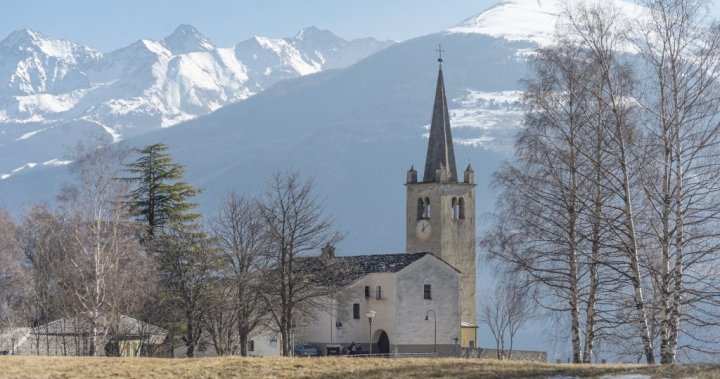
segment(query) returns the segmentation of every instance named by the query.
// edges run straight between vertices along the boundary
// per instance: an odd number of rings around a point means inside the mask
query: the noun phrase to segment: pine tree
[[[200,191],[182,180],[184,169],[182,165],[174,163],[166,145],[161,143],[146,146],[138,151],[140,156],[136,161],[127,165],[127,171],[132,175],[127,179],[137,184],[132,193],[131,207],[142,223],[146,224],[146,236],[152,239],[164,226],[170,223],[179,223],[190,222],[200,218],[200,214],[190,212],[198,205],[189,201],[191,197],[198,195]]]

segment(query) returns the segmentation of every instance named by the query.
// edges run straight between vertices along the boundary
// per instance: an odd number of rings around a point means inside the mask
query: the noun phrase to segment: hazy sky
[[[3,0],[0,16],[0,40],[13,31],[28,27],[49,36],[73,40],[103,51],[108,51],[125,46],[141,38],[159,39],[171,33],[178,24],[185,23],[191,24],[219,46],[229,46],[255,35],[278,37],[291,36],[304,27],[313,25],[329,30],[346,39],[370,36],[382,39],[402,40],[443,30],[481,12],[496,3],[496,0],[354,0],[142,0]]]

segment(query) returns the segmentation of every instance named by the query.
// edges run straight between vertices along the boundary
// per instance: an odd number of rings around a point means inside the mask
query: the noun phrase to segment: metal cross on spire
[[[436,51],[439,53],[438,62],[441,63],[443,62],[442,56],[442,52],[444,51],[441,46],[439,43],[438,48]]]

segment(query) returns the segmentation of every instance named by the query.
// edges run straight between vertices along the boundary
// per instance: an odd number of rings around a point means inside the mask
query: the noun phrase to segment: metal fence
[[[344,355],[345,357],[356,358],[422,358],[435,357],[439,356],[435,353],[390,353],[386,354],[362,354],[348,355]]]

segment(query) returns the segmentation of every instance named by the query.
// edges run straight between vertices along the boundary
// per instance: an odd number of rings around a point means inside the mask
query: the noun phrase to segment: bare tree
[[[605,191],[598,187],[599,166],[593,163],[593,159],[605,149],[603,136],[595,133],[598,111],[592,94],[587,87],[595,78],[592,65],[585,59],[582,47],[567,39],[559,39],[556,47],[540,50],[531,65],[536,76],[526,82],[525,102],[530,107],[525,120],[526,128],[519,134],[516,143],[516,161],[503,167],[495,176],[496,185],[504,189],[497,207],[497,222],[494,228],[482,238],[481,245],[489,252],[489,256],[507,264],[508,270],[526,275],[531,285],[544,290],[540,304],[549,309],[559,312],[567,312],[574,363],[590,360],[595,334],[598,296],[602,281],[599,275],[601,220],[600,210],[605,200]]]
[[[100,343],[106,340],[109,330],[107,326],[113,324],[118,317],[124,297],[134,297],[131,288],[139,284],[133,275],[125,275],[140,259],[140,247],[136,240],[137,231],[124,202],[129,193],[127,184],[117,179],[122,169],[122,162],[128,152],[116,146],[105,146],[88,150],[79,150],[72,167],[72,172],[77,179],[76,183],[64,189],[60,197],[63,228],[54,231],[57,239],[61,244],[65,260],[62,275],[64,286],[72,293],[79,316],[86,318],[90,328],[89,355],[98,355],[102,353]]]
[[[19,225],[18,243],[22,252],[26,278],[26,288],[21,306],[16,309],[17,315],[24,324],[36,327],[43,325],[47,326],[48,322],[66,315],[71,302],[66,290],[62,284],[62,278],[61,271],[64,265],[65,255],[57,238],[57,231],[62,229],[62,224],[59,218],[47,205],[36,205],[27,209]],[[40,335],[36,334],[33,341],[36,348],[35,354],[41,354],[40,347]],[[46,342],[45,347],[50,347]]]
[[[488,326],[495,339],[497,358],[501,360],[512,358],[514,337],[534,315],[533,302],[527,287],[521,285],[516,280],[498,280],[492,292],[485,296],[481,304],[479,320]]]
[[[289,355],[292,349],[290,338],[296,313],[313,300],[328,293],[329,288],[319,285],[307,271],[302,269],[301,258],[326,245],[333,244],[341,239],[341,235],[333,230],[331,221],[323,215],[322,205],[313,193],[313,184],[312,180],[302,181],[297,173],[277,173],[271,180],[260,203],[260,211],[268,233],[267,248],[270,267],[265,271],[263,295],[270,312],[280,331],[282,342],[282,355]]]
[[[717,325],[719,320],[707,312],[707,308],[718,306],[715,290],[720,283],[709,272],[717,272],[718,267],[714,263],[718,249],[717,234],[720,200],[717,173],[720,168],[720,153],[718,147],[720,100],[717,95],[720,70],[720,34],[717,25],[707,25],[706,20],[709,2],[701,0],[655,0],[641,2],[649,9],[648,18],[637,25],[641,36],[636,43],[650,74],[643,82],[648,83],[645,95],[639,98],[648,119],[644,142],[645,162],[643,189],[651,212],[648,232],[661,254],[650,263],[650,273],[657,285],[660,346],[660,361],[664,364],[675,363],[682,328],[680,324],[684,318],[693,326]],[[706,338],[699,338],[694,342],[701,343]],[[686,336],[693,338],[686,330]]]
[[[14,324],[15,318],[15,308],[19,307],[23,296],[23,285],[26,284],[21,263],[22,263],[22,254],[17,241],[17,236],[19,232],[18,228],[11,216],[7,212],[0,210],[0,328]]]
[[[212,288],[212,276],[218,267],[217,253],[212,242],[198,226],[193,224],[173,223],[166,225],[161,234],[155,236],[153,247],[163,289],[165,296],[174,307],[180,312],[185,325],[183,341],[186,347],[186,354],[189,358],[194,356],[196,347],[202,334],[202,322],[206,304]]]
[[[641,262],[640,239],[637,226],[638,212],[636,208],[637,194],[634,184],[637,179],[637,169],[633,165],[636,150],[634,149],[637,132],[637,107],[632,101],[635,82],[630,62],[622,58],[619,53],[629,42],[627,38],[629,31],[627,23],[619,11],[612,6],[590,6],[580,5],[566,14],[574,32],[578,35],[592,62],[597,79],[589,83],[588,89],[600,104],[606,116],[604,126],[608,142],[611,165],[602,165],[604,176],[609,179],[604,184],[610,193],[617,194],[618,200],[617,205],[612,201],[606,204],[606,220],[610,220],[611,225],[610,229],[614,232],[618,251],[623,252],[631,271],[625,275],[633,287],[633,300],[636,311],[635,322],[638,328],[647,363],[651,364],[655,362],[652,337],[648,317],[647,302],[644,295]],[[617,266],[613,266],[619,274],[626,271]]]
[[[227,195],[220,209],[211,221],[212,231],[214,239],[218,246],[223,284],[220,291],[225,292],[228,287],[231,291],[227,295],[227,304],[231,307],[236,325],[232,326],[238,337],[241,355],[246,356],[247,352],[248,337],[263,321],[265,316],[261,284],[263,280],[262,275],[267,265],[267,234],[265,221],[262,217],[260,207],[255,199],[249,199],[232,192]]]
[[[236,354],[240,350],[240,346],[238,330],[238,314],[237,309],[239,305],[235,299],[236,289],[232,282],[223,278],[217,278],[209,282],[207,294],[203,302],[203,309],[201,323],[203,331],[210,335],[216,355],[220,356]]]

